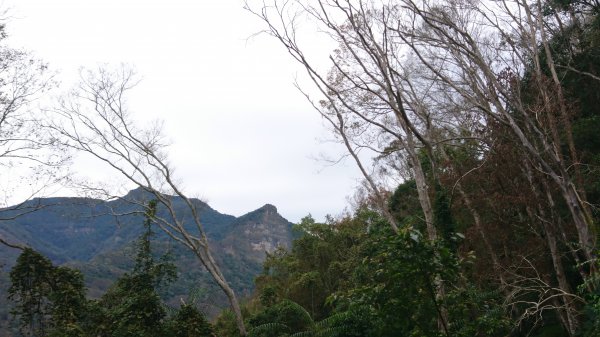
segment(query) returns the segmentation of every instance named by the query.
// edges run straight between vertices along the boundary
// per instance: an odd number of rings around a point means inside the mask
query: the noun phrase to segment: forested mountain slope
[[[28,205],[39,209],[9,221],[3,221],[0,227],[0,235],[10,241],[31,247],[48,257],[55,263],[75,267],[84,273],[89,296],[98,297],[103,294],[116,278],[131,268],[134,262],[133,257],[135,242],[143,231],[143,212],[141,207],[129,201],[143,202],[149,197],[138,190],[133,190],[124,199],[106,202],[94,199],[78,198],[51,198],[30,200]],[[213,250],[227,277],[239,295],[248,294],[253,290],[252,280],[260,271],[266,252],[274,250],[278,246],[289,247],[291,240],[291,223],[282,217],[273,205],[266,205],[239,218],[218,212],[200,200],[192,199],[196,205],[206,232],[213,245]],[[157,228],[153,244],[157,255],[167,254],[178,267],[178,280],[165,290],[163,296],[168,302],[179,303],[180,298],[186,298],[190,292],[202,287],[202,302],[207,313],[214,313],[227,304],[225,298],[195,257]],[[5,302],[8,285],[8,272],[21,251],[0,245],[0,262],[3,271],[0,277],[0,295]],[[3,305],[0,320],[6,322],[9,309]],[[183,209],[183,201],[175,199],[174,206],[181,207],[184,218],[189,216]],[[10,217],[10,211],[4,211],[3,217]],[[159,215],[165,215],[164,210],[159,210]]]

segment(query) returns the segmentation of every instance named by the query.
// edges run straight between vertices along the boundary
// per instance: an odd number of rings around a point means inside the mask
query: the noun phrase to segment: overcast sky
[[[5,0],[2,7],[10,9],[11,18],[7,23],[11,46],[25,48],[46,61],[57,71],[64,87],[71,86],[81,67],[93,68],[106,63],[114,65],[124,63],[135,67],[142,80],[129,99],[131,109],[139,120],[164,119],[166,133],[173,143],[169,154],[187,193],[204,198],[214,208],[223,213],[241,215],[268,203],[276,205],[283,216],[295,222],[308,213],[321,220],[327,213],[335,215],[343,210],[358,181],[358,172],[350,161],[329,168],[326,162],[314,159],[324,154],[333,158],[342,151],[339,145],[322,142],[330,138],[320,119],[293,85],[294,79],[305,75],[276,41],[265,35],[247,39],[261,29],[261,23],[243,9],[243,1],[233,0]],[[331,46],[312,44],[312,51],[327,57]],[[96,167],[95,163],[87,162],[76,167]],[[89,175],[101,177],[99,172],[84,172]]]

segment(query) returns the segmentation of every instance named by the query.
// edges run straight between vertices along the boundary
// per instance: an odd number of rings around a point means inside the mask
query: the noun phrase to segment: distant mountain
[[[56,264],[67,265],[78,268],[84,273],[89,296],[98,297],[103,294],[116,278],[132,267],[135,242],[143,231],[143,217],[140,205],[122,200],[106,202],[92,198],[56,198],[34,199],[23,205],[40,208],[34,212],[18,217],[14,220],[0,221],[0,236],[10,242],[30,246],[47,256]],[[191,199],[199,211],[201,221],[208,236],[215,256],[229,282],[240,296],[249,295],[253,288],[253,279],[260,271],[267,252],[271,252],[278,246],[290,247],[292,238],[291,223],[279,214],[275,206],[267,204],[238,218],[218,212],[200,200]],[[154,248],[158,256],[168,252],[178,268],[178,280],[171,286],[165,289],[163,296],[169,302],[176,304],[194,288],[204,289],[203,305],[209,316],[227,305],[226,299],[196,258],[183,247],[166,236],[159,228],[155,228]],[[8,274],[20,251],[0,245],[0,303],[4,303],[8,286]],[[191,223],[191,216],[182,199],[174,197],[173,205],[183,217],[184,223]],[[149,200],[150,196],[138,189],[130,192],[124,199],[142,202]],[[8,307],[0,304],[0,331],[8,319]],[[8,218],[16,212],[0,208],[0,218]],[[165,210],[159,207],[158,216],[167,216]],[[114,214],[128,214],[119,216]]]
[[[275,206],[268,204],[260,208],[237,218],[230,226],[230,230],[226,232],[220,241],[220,247],[227,254],[235,259],[240,258],[242,254],[249,260],[262,265],[265,256],[264,251],[271,252],[279,246],[289,247],[292,240],[291,226],[281,226],[282,223],[287,223],[286,219],[279,215]]]

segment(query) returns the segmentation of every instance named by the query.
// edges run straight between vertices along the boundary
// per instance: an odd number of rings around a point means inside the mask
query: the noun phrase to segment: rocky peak
[[[273,205],[268,203],[258,209],[257,210],[257,211],[264,212],[268,214],[277,214],[278,212],[277,208]]]
[[[234,225],[236,230],[231,232],[223,241],[227,253],[232,254],[238,254],[242,253],[247,258],[260,262],[264,260],[265,252],[271,252],[280,246],[289,247],[291,243],[291,230],[292,224],[284,218],[277,212],[277,208],[271,204],[267,204],[259,208],[240,217],[236,220]]]

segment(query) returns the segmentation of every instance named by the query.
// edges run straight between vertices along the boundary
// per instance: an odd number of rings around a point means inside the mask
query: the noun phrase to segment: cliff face
[[[289,248],[292,238],[291,224],[279,214],[276,207],[267,203],[266,205],[254,211],[237,218],[235,222],[231,225],[231,229],[220,243],[225,253],[233,257],[245,256],[245,258],[260,264],[264,261],[265,254],[273,252],[279,246]]]
[[[116,278],[131,267],[135,242],[143,230],[143,215],[139,212],[141,208],[133,203],[118,201],[103,202],[99,200],[76,198],[50,198],[29,201],[39,210],[9,221],[0,221],[0,237],[15,243],[25,244],[48,256],[54,263],[73,266],[83,271],[90,296],[98,297],[109,287]],[[278,213],[275,206],[268,204],[239,218],[218,212],[200,200],[192,200],[199,211],[200,217],[211,244],[215,258],[221,266],[226,277],[239,295],[245,295],[252,291],[254,277],[260,272],[267,252],[271,252],[278,246],[289,247],[291,243],[291,224]],[[156,234],[153,247],[157,255],[168,252],[178,267],[179,279],[165,291],[165,300],[175,304],[188,295],[192,288],[206,288],[205,310],[213,313],[226,304],[226,300],[197,259],[185,249],[155,228]],[[5,298],[8,285],[8,272],[15,261],[19,251],[0,245],[0,298]],[[186,210],[182,200],[174,198],[174,206],[183,217],[185,223],[191,223],[190,214]],[[143,202],[148,196],[136,190],[127,195]],[[0,331],[3,318],[8,310],[0,308]],[[159,215],[167,215],[159,207]],[[129,215],[115,216],[116,213]],[[0,219],[4,213],[0,209]]]

